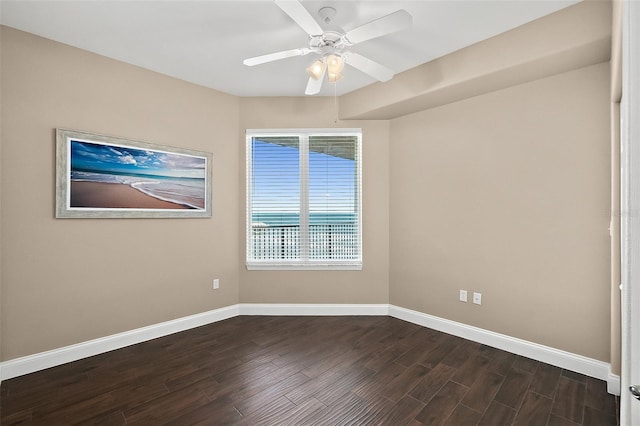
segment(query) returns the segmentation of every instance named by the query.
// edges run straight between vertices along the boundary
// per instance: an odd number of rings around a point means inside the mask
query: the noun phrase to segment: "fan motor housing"
[[[327,31],[321,35],[316,36],[312,36],[310,42],[310,48],[318,53],[323,54],[340,53],[345,47],[344,39],[342,34],[335,32],[331,31]]]

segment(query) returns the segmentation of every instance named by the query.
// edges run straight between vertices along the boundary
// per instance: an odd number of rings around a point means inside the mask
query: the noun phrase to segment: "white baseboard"
[[[286,316],[367,316],[385,316],[389,315],[389,304],[258,304],[244,303],[240,305],[240,315],[263,315]]]
[[[620,395],[620,377],[610,373],[610,364],[549,347],[415,311],[387,304],[237,304],[234,305],[125,332],[7,361],[0,363],[0,381],[34,372],[175,333],[241,315],[308,316],[353,316],[357,315],[390,316],[416,324],[477,342],[606,381],[609,393]]]
[[[607,389],[608,393],[616,395],[620,396],[621,392],[621,380],[619,375],[615,375],[610,372],[607,379]]]
[[[616,394],[615,376],[610,373],[610,364],[590,358],[535,343],[464,324],[400,307],[389,305],[389,315],[396,318],[480,343],[559,367],[602,380],[606,381],[609,392],[619,395],[619,377]]]
[[[175,333],[240,315],[238,305],[233,305],[218,309],[140,328],[56,349],[2,362],[0,368],[1,379],[5,380],[81,359]]]

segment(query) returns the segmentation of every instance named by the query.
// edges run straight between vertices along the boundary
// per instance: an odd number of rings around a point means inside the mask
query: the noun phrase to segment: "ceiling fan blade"
[[[347,64],[375,78],[380,81],[385,82],[391,79],[395,73],[393,71],[386,67],[359,54],[352,52],[348,52],[343,55]]]
[[[317,22],[298,0],[274,0],[277,6],[279,7],[303,29],[308,34],[312,36],[316,35],[320,35],[324,32]]]
[[[401,9],[395,12],[365,24],[347,32],[344,37],[347,44],[353,45],[368,40],[396,32],[404,29],[412,25],[412,16],[406,11]]]
[[[252,66],[274,61],[291,57],[298,56],[302,56],[306,55],[312,51],[308,48],[297,48],[299,49],[294,49],[272,53],[250,58],[244,60],[243,63],[248,66]]]
[[[314,95],[320,92],[326,72],[326,67],[323,71],[322,76],[319,78],[317,80],[311,77],[309,78],[307,86],[305,92],[306,95]]]

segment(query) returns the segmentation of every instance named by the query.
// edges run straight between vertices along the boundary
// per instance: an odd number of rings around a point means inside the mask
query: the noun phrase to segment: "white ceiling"
[[[0,22],[5,25],[204,86],[239,96],[303,96],[308,77],[305,70],[314,59],[313,55],[291,58],[252,67],[243,66],[243,59],[268,53],[308,46],[308,35],[271,1],[155,0],[118,1],[114,0],[53,0],[43,1],[21,0],[0,0]],[[346,31],[400,9],[406,9],[413,17],[413,26],[407,30],[361,43],[351,49],[399,73],[469,45],[506,31],[575,3],[577,0],[417,0],[410,1],[360,0],[303,0],[302,4],[315,18],[320,7],[332,5],[338,12],[332,23]],[[375,82],[372,78],[353,68],[347,66],[335,90],[341,95]],[[333,84],[325,83],[320,95],[334,95]]]

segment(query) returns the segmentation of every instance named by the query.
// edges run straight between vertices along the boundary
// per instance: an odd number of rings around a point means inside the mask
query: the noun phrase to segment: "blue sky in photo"
[[[72,140],[70,144],[71,156],[71,170],[88,170],[100,173],[108,173],[146,175],[164,177],[205,179],[205,158],[186,155],[169,153],[160,151],[139,149],[126,146],[111,145]]]

